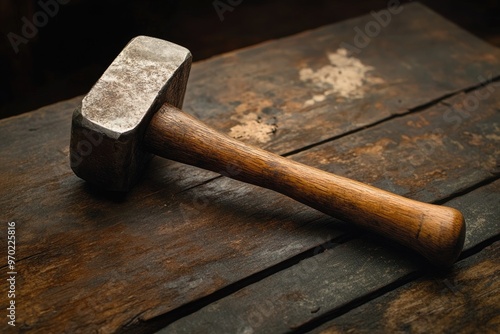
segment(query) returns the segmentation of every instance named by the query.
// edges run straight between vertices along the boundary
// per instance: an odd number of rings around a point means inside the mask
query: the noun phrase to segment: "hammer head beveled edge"
[[[133,186],[146,166],[152,155],[143,150],[142,140],[145,131],[154,113],[166,102],[181,109],[188,79],[192,58],[190,52],[185,48],[167,41],[145,36],[138,36],[130,41],[84,98],[81,104],[73,113],[70,147],[70,157],[71,167],[76,175],[90,183],[111,191],[127,191]]]

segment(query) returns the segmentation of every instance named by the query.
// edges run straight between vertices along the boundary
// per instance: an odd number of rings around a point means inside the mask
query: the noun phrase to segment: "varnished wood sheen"
[[[149,151],[160,156],[216,172],[224,172],[228,166],[236,166],[236,172],[227,175],[232,178],[277,191],[325,213],[351,221],[394,240],[419,252],[436,265],[449,266],[456,260],[462,250],[465,234],[465,224],[461,213],[455,209],[416,201],[352,180],[320,170],[243,143],[210,128],[195,118],[170,105],[165,104],[154,116],[146,132],[144,143]]]

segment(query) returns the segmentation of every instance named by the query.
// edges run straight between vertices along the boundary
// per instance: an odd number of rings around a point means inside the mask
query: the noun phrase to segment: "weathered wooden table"
[[[82,96],[0,122],[0,203],[3,225],[0,232],[4,253],[7,248],[7,222],[16,223],[15,298],[7,298],[8,267],[3,256],[0,332],[66,333],[151,332],[173,333],[392,332],[497,332],[500,326],[499,265],[500,205],[500,51],[470,35],[417,3],[400,8],[381,24],[370,15],[194,63],[184,109],[231,136],[325,170],[353,178],[415,199],[457,207],[464,213],[468,227],[464,254],[450,271],[438,272],[416,255],[392,243],[317,212],[280,195],[209,172],[161,159],[154,159],[142,183],[125,196],[99,192],[78,179],[69,168],[68,148],[71,115]],[[11,300],[16,300],[16,327],[9,326],[5,314]],[[229,166],[221,174],[237,173],[239,166]]]

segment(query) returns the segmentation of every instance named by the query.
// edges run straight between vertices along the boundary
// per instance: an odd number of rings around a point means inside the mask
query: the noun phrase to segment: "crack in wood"
[[[333,247],[325,248],[320,252],[311,252],[311,250],[297,255],[292,259],[302,258],[298,261],[288,260],[283,262],[289,264],[280,268],[280,264],[272,267],[275,271],[262,276],[257,280],[251,281],[241,280],[237,290],[232,291],[228,290],[224,293],[218,291],[190,304],[190,309],[176,309],[166,314],[159,316],[151,321],[156,329],[164,327],[190,314],[194,313],[202,308],[231,294],[279,272],[288,269],[302,260],[316,256],[322,253],[327,249],[332,249],[343,243],[352,242],[365,234],[361,231],[360,233],[347,236],[341,236],[342,243],[337,239],[333,239],[325,244],[333,243]],[[354,309],[424,276],[430,273],[439,273],[444,274],[450,269],[442,271],[437,268],[422,267],[419,269],[411,272],[381,288],[359,297],[339,307],[335,308],[291,329],[288,333],[298,334],[299,333],[305,333]],[[463,252],[459,259],[461,261],[478,253],[495,242],[500,240],[500,234],[487,239],[468,249]],[[500,178],[496,177],[487,181],[480,182],[460,192],[460,196],[466,195],[471,192],[492,183]],[[447,197],[449,202],[459,196],[455,194],[456,195]],[[173,316],[166,322],[162,322],[167,316]],[[129,333],[143,333],[141,331]],[[159,327],[155,327],[157,323]]]
[[[496,83],[500,82],[500,76],[496,76],[486,83],[488,84],[481,83],[450,93],[410,109],[406,112],[392,115],[361,127],[325,139],[282,154],[282,156],[288,157],[308,150],[315,147],[322,145],[359,132],[367,130],[388,121],[426,110],[441,103],[446,104],[445,100],[463,93],[469,93],[476,90],[481,89],[490,85],[494,86]]]
[[[460,189],[448,195],[443,198],[432,201],[430,202],[434,204],[442,205],[456,198],[460,197],[469,193],[484,186],[488,185],[500,179],[500,175],[494,175],[490,177],[483,180],[482,181],[472,185],[463,189]]]
[[[426,275],[432,274],[436,275],[436,271],[431,271],[428,269],[424,269],[416,271],[404,276],[400,279],[380,289],[358,298],[338,308],[331,310],[327,313],[315,318],[310,321],[299,326],[288,332],[291,334],[299,334],[306,333],[316,328],[325,323],[333,320],[357,308],[362,305],[370,302],[388,293],[425,276]],[[475,255],[496,242],[500,240],[500,235],[496,235],[467,250],[460,256],[459,261],[462,261]]]
[[[292,329],[287,333],[291,334],[299,334],[306,333],[328,321],[330,321],[358,307],[387,293],[393,290],[401,287],[423,276],[425,272],[421,271],[415,271],[400,278],[400,279],[366,295],[355,299],[339,308],[331,310],[328,312],[310,321]]]
[[[322,253],[327,250],[331,250],[340,245],[359,237],[360,233],[355,232],[345,234],[327,241],[308,250],[256,273],[205,296],[199,299],[188,303],[180,307],[158,316],[135,325],[124,326],[121,330],[124,334],[144,333],[144,326],[151,330],[158,330],[188,315],[193,313],[202,308],[236,292],[246,287],[262,280],[268,277],[293,266],[306,259]]]

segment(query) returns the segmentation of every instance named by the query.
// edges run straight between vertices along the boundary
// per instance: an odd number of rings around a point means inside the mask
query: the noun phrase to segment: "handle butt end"
[[[432,224],[432,231],[428,231],[427,237],[423,240],[425,243],[424,248],[420,251],[431,263],[437,267],[444,268],[449,267],[454,264],[460,255],[464,245],[466,230],[466,226],[464,218],[461,212],[453,208],[441,206],[438,220]]]

